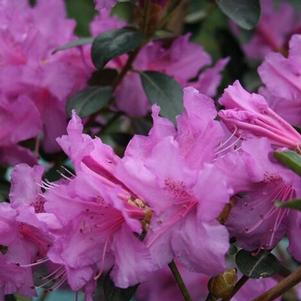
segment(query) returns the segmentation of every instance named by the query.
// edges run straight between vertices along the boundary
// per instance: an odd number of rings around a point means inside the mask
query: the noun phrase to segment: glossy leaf
[[[5,182],[0,182],[0,202],[6,201],[8,198],[10,186],[9,183]]]
[[[107,86],[105,87],[91,86],[86,89],[79,92],[69,99],[67,106],[67,112],[70,117],[74,109],[78,115],[83,118],[95,113],[106,106],[109,102],[112,96],[112,88]]]
[[[160,114],[166,117],[173,121],[175,121],[177,115],[179,115],[183,110],[183,92],[182,88],[177,81],[176,81],[171,77],[165,74],[158,72],[152,71],[140,72],[140,76],[144,90],[149,100],[153,104],[158,104],[161,109]]]
[[[134,50],[140,46],[143,42],[144,38],[143,34],[135,30],[127,28],[123,28],[103,33],[95,38],[93,42],[91,52],[92,60],[96,68],[99,69],[103,68],[106,64],[108,62],[115,57],[116,57]]]
[[[105,298],[106,301],[127,301],[131,300],[137,289],[138,285],[124,289],[116,287],[113,282],[107,274],[104,279],[103,286]]]
[[[260,252],[259,254],[255,255],[251,253],[244,250],[240,250],[237,254],[235,259],[237,266],[241,273],[250,278],[260,278],[269,277],[275,274],[280,273],[284,270],[277,258],[272,254],[266,251]]]
[[[260,16],[260,5],[259,0],[217,0],[217,3],[221,10],[230,18],[241,27],[248,30],[254,28],[259,20]]]
[[[72,48],[89,44],[93,44],[92,43],[94,39],[93,37],[89,37],[85,38],[81,38],[70,42],[61,46],[60,46],[55,49],[54,48],[53,54],[59,51],[60,51]]]
[[[280,208],[288,208],[297,210],[301,211],[301,199],[296,199],[286,202],[279,202],[281,201],[276,202],[276,206]]]
[[[10,294],[11,295],[6,295],[4,299],[6,301],[17,301],[16,297],[14,295]]]
[[[301,176],[301,156],[296,153],[297,152],[289,151],[286,151],[282,152],[274,152],[274,155],[279,162],[295,172],[297,174],[300,176]]]

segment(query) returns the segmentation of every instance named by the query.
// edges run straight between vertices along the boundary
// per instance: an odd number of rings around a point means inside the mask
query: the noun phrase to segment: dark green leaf
[[[89,37],[85,38],[82,38],[75,40],[63,45],[56,48],[52,53],[55,54],[56,52],[72,48],[92,43],[94,39],[93,37]]]
[[[104,279],[103,285],[104,293],[106,301],[128,301],[132,298],[135,293],[137,289],[138,285],[124,289],[119,288],[115,286],[113,282],[107,274]]]
[[[143,118],[139,117],[141,118],[132,118],[132,126],[134,134],[145,135],[147,135],[150,130],[152,126],[152,124],[151,120],[144,118]]]
[[[8,197],[10,186],[8,182],[3,182],[5,181],[1,182],[0,183],[0,202],[6,201],[8,198]]]
[[[296,199],[286,202],[281,202],[279,201],[275,203],[277,207],[282,208],[286,208],[295,209],[301,211],[301,199]]]
[[[16,301],[17,300],[14,295],[10,294],[12,295],[5,295],[5,301]]]
[[[118,71],[116,69],[104,68],[106,69],[96,70],[94,71],[88,81],[88,85],[93,86],[93,85],[98,86],[109,86],[113,85],[113,84],[116,79],[118,75]]]
[[[274,152],[274,155],[279,162],[295,172],[297,174],[300,176],[301,176],[301,156],[296,153],[297,152],[289,151],[286,151],[282,152]]]
[[[260,16],[260,5],[259,0],[217,0],[217,3],[221,10],[230,18],[241,27],[248,30],[254,28],[259,20]]]
[[[95,8],[94,1],[92,0],[77,1],[71,0],[65,0],[64,2],[66,6],[68,17],[75,20],[76,22],[75,34],[79,36],[85,36],[85,37],[90,35],[90,23],[96,13]]]
[[[107,62],[113,58],[129,52],[134,50],[140,46],[143,42],[144,38],[143,34],[135,30],[127,28],[123,28],[103,33],[95,38],[93,42],[91,52],[92,60],[96,68],[99,69],[103,68]]]
[[[236,262],[237,266],[241,273],[250,278],[260,278],[269,277],[277,273],[280,273],[284,270],[280,263],[275,256],[270,253],[266,251],[261,252],[257,255],[253,255],[253,254],[244,250],[240,250],[236,256]]]
[[[79,92],[70,98],[67,104],[67,112],[70,117],[74,109],[78,115],[83,118],[95,113],[106,106],[109,102],[112,96],[112,87],[105,87],[91,86],[86,89]]]
[[[153,104],[158,104],[160,107],[162,116],[168,117],[170,120],[175,121],[176,116],[180,114],[183,110],[183,92],[181,86],[171,77],[165,74],[159,72],[151,71],[148,71],[140,73],[140,77],[143,85],[144,90],[149,100]]]

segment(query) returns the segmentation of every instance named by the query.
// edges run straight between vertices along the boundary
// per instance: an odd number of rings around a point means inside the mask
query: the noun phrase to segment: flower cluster
[[[36,288],[43,288],[48,292],[67,285],[76,295],[82,291],[87,301],[92,301],[100,282],[109,277],[117,288],[138,287],[135,295],[136,301],[181,300],[182,296],[168,268],[181,274],[193,300],[205,300],[209,296],[226,299],[212,290],[212,280],[234,267],[229,250],[233,246],[256,255],[262,252],[270,252],[286,237],[289,244],[289,253],[295,261],[301,261],[301,213],[286,206],[290,200],[301,198],[301,179],[298,174],[279,163],[272,154],[287,150],[298,156],[301,152],[301,135],[297,128],[301,126],[301,35],[294,34],[289,42],[289,51],[287,56],[280,52],[285,42],[285,38],[295,32],[294,12],[285,2],[280,8],[290,26],[282,30],[275,26],[275,37],[267,29],[280,15],[272,10],[270,1],[262,1],[263,13],[255,34],[244,50],[258,57],[268,53],[257,70],[263,83],[256,93],[247,91],[238,79],[216,96],[221,80],[221,73],[229,61],[228,57],[216,61],[214,65],[211,57],[200,45],[191,41],[189,33],[167,40],[146,38],[138,48],[111,58],[107,65],[118,74],[111,84],[112,96],[103,115],[97,116],[98,111],[83,119],[75,106],[70,121],[64,109],[70,96],[86,87],[97,73],[90,57],[90,46],[80,44],[75,47],[59,47],[76,39],[74,32],[75,22],[67,18],[63,2],[59,0],[39,0],[33,8],[26,0],[0,0],[0,163],[14,165],[12,170],[6,170],[5,181],[10,177],[9,195],[0,205],[0,301],[11,293],[32,297],[36,295]],[[162,104],[151,104],[139,74],[146,71],[159,73],[176,82],[183,96],[183,109],[173,122],[163,114]],[[132,134],[122,152],[114,150],[99,133],[105,133],[114,117],[108,121],[108,115],[117,113],[124,117],[119,126],[125,131],[134,117],[146,117],[151,113],[152,121],[150,129],[142,134]],[[98,12],[90,25],[91,34],[98,35],[130,25],[110,13],[117,1],[110,0],[99,0],[94,2]],[[276,279],[250,279],[236,295],[230,300],[239,301],[251,300],[277,283]],[[144,1],[132,5],[145,8],[152,3],[154,12],[166,10],[167,1]],[[41,148],[43,153],[59,153],[58,158],[48,162],[38,157]],[[153,83],[158,99],[162,93],[168,101],[168,88],[163,92]],[[49,172],[58,169],[59,179],[49,180]],[[35,150],[26,147],[32,140],[35,144]]]

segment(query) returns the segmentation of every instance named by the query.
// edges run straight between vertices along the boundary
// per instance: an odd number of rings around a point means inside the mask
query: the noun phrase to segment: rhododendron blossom
[[[111,273],[116,284],[121,287],[126,287],[135,284],[145,277],[153,266],[149,252],[138,236],[143,233],[143,227],[147,225],[148,207],[121,182],[113,174],[119,159],[108,146],[102,144],[99,139],[92,139],[82,134],[82,127],[81,122],[75,114],[68,127],[68,136],[63,137],[58,141],[69,155],[77,161],[77,172],[75,177],[60,183],[51,185],[45,195],[46,202],[45,206],[46,212],[54,214],[61,223],[61,227],[53,230],[54,242],[48,254],[51,261],[65,266],[67,273],[68,284],[76,291],[80,289],[91,281],[95,281],[101,276],[103,272],[108,270],[114,265]],[[76,149],[78,144],[81,140],[85,140],[83,153],[73,153],[72,150]],[[136,265],[136,255],[140,258],[142,264]],[[69,210],[67,216],[65,210]]]
[[[234,198],[234,204],[226,224],[231,233],[242,247],[247,250],[266,249],[272,249],[284,235],[295,230],[290,230],[292,217],[295,213],[289,209],[279,208],[275,208],[275,201],[286,202],[289,200],[300,197],[301,193],[301,182],[299,177],[292,172],[287,170],[275,162],[271,161],[271,157],[273,149],[267,140],[263,138],[259,139],[254,138],[247,141],[243,142],[239,151],[234,154],[242,160],[232,160],[225,158],[223,164],[222,172],[231,174],[232,179],[231,183],[236,192],[243,193]],[[239,179],[237,184],[234,178],[238,178],[241,169],[248,173],[245,179],[246,183],[243,190]],[[234,168],[230,165],[241,165],[240,169],[236,167]],[[292,238],[292,245],[294,245],[294,238]],[[295,249],[291,251],[295,254]]]
[[[148,137],[136,137],[126,150],[120,175],[125,177],[127,184],[131,189],[138,192],[154,211],[153,217],[145,241],[158,265],[163,266],[176,257],[190,270],[210,274],[219,272],[224,265],[224,255],[228,248],[227,242],[227,233],[224,227],[218,224],[216,220],[223,207],[229,200],[230,191],[226,185],[226,180],[223,176],[214,166],[212,159],[213,144],[204,148],[204,142],[208,133],[212,139],[216,137],[215,146],[220,142],[220,129],[213,119],[216,112],[210,99],[191,88],[185,90],[184,102],[186,111],[178,119],[178,133],[168,121],[160,118],[155,108],[153,114],[154,126]],[[194,136],[196,149],[182,135],[184,128]],[[213,192],[207,192],[206,187],[211,187],[217,180],[220,187]],[[202,113],[206,119],[201,123],[196,123]],[[209,233],[219,238],[211,242]],[[205,244],[201,244],[194,237],[201,237]],[[195,157],[197,149],[199,153],[199,159]],[[166,157],[161,156],[162,152],[166,153]],[[196,159],[192,164],[192,158]],[[191,250],[196,250],[195,254]]]
[[[245,138],[251,136],[264,137],[268,138],[271,142],[277,146],[295,149],[300,149],[301,139],[301,135],[288,123],[270,108],[264,97],[258,94],[246,92],[237,80],[233,85],[226,88],[223,95],[219,100],[221,104],[225,106],[225,110],[220,110],[219,115],[227,126],[238,135]]]
[[[142,49],[134,63],[133,68],[138,71],[158,71],[163,72],[173,77],[183,86],[190,85],[190,80],[198,76],[197,80],[191,83],[202,92],[210,96],[215,96],[217,88],[220,82],[220,73],[224,68],[229,59],[222,59],[213,67],[205,70],[198,75],[200,69],[211,64],[211,57],[198,45],[189,41],[188,35],[175,39],[172,44],[168,47],[159,42],[154,42],[147,45]],[[124,111],[131,116],[142,116],[146,114],[150,107],[138,74],[130,72],[121,83],[116,92],[116,103],[119,109]]]
[[[1,109],[0,114],[3,125],[11,128],[12,133],[0,145],[13,145],[19,142],[36,136],[43,130],[45,137],[45,148],[51,152],[58,148],[54,140],[58,136],[64,133],[66,124],[64,108],[67,97],[83,86],[90,72],[83,63],[79,50],[74,50],[53,54],[55,48],[75,38],[73,33],[75,22],[66,18],[63,1],[53,0],[39,0],[36,6],[32,8],[24,1],[13,0],[9,1],[1,0],[0,5],[1,26],[0,31],[0,43],[1,47],[0,54],[1,59],[0,82],[1,98],[0,96]],[[14,120],[18,120],[20,128],[9,126]],[[47,18],[44,17],[47,12]],[[14,78],[13,82],[10,78]],[[19,109],[15,109],[17,105]]]
[[[282,0],[277,2],[272,0],[261,0],[261,16],[259,22],[256,27],[253,36],[248,41],[243,44],[243,48],[247,55],[249,57],[253,59],[262,59],[269,53],[273,51],[285,52],[286,50],[288,40],[292,34],[300,32],[300,14],[289,1]],[[282,22],[279,22],[280,18]],[[234,31],[237,32],[236,28]]]
[[[280,0],[201,1],[183,0],[142,0],[132,1],[110,0],[0,0],[0,301],[23,300],[156,301],[292,301],[300,298],[301,268],[301,131],[301,42],[298,1]]]
[[[300,77],[301,67],[301,63],[299,55],[301,48],[301,35],[294,35],[291,39],[289,44],[290,46],[289,54],[287,58],[280,54],[276,53],[272,53],[267,56],[258,70],[260,76],[265,86],[260,89],[260,93],[264,95],[269,103],[272,109],[290,123],[296,126],[301,126],[301,120],[300,116],[301,110],[301,103],[300,99],[301,93]]]

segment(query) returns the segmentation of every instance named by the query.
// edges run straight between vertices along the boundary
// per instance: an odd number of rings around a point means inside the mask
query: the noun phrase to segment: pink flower
[[[301,126],[301,119],[300,115],[301,109],[301,86],[300,82],[301,76],[301,61],[300,57],[301,45],[301,35],[294,35],[291,39],[289,44],[290,48],[288,57],[287,58],[277,53],[272,53],[267,56],[258,70],[260,76],[265,86],[259,92],[265,95],[270,105],[275,111],[277,113],[290,123],[297,126]]]
[[[15,294],[13,293],[21,294],[26,296],[31,297],[35,295],[35,290],[33,289],[32,274],[30,268],[25,268],[19,267],[14,263],[10,263],[7,259],[5,255],[1,254],[1,253],[5,251],[0,251],[0,300],[5,301],[4,296],[8,294]],[[4,250],[6,247],[0,246]]]
[[[120,85],[116,90],[115,94],[116,98],[116,104],[119,109],[127,114],[131,116],[142,116],[146,115],[150,108],[150,104],[144,91],[140,78],[139,74],[131,72],[130,71],[126,77],[123,80]]]
[[[28,149],[24,147],[14,144],[13,145],[5,146],[0,147],[0,160],[1,164],[8,165],[8,164],[13,165],[20,163],[26,163],[32,166],[32,165],[36,164],[37,160],[36,156]]]
[[[83,62],[80,50],[72,49],[53,54],[55,48],[69,42],[75,38],[73,32],[75,25],[74,21],[67,20],[63,1],[51,0],[40,0],[33,9],[27,2],[15,0],[9,1],[1,0],[0,5],[1,26],[0,33],[0,54],[1,58],[0,87],[1,92],[0,103],[5,105],[7,111],[14,111],[10,120],[18,119],[20,128],[15,126],[13,133],[14,143],[37,136],[39,132],[44,131],[44,146],[50,152],[58,149],[55,138],[65,132],[66,125],[65,106],[66,101],[69,96],[83,87],[91,71]],[[22,111],[28,117],[19,119],[19,111],[13,109],[22,98]],[[0,116],[7,114],[0,105]],[[30,115],[25,113],[30,111]]]
[[[207,69],[199,75],[198,80],[190,84],[198,90],[202,93],[207,95],[211,97],[213,97],[216,95],[217,89],[221,81],[222,77],[221,72],[223,71],[229,60],[229,58],[224,58],[226,59],[221,59],[217,62],[215,66],[212,67]]]
[[[298,21],[299,16],[293,6],[285,1],[281,0],[279,4],[272,0],[261,0],[261,14],[259,23],[255,29],[255,33],[248,42],[243,44],[243,48],[248,57],[255,59],[262,59],[269,53],[273,51],[285,51],[287,41],[294,32],[298,32],[300,24]],[[278,22],[280,18],[282,22]]]
[[[138,301],[154,301],[158,300],[171,301],[182,301],[183,297],[170,270],[166,267],[153,273],[150,276],[147,280],[139,286],[137,292],[135,296]],[[209,278],[208,276],[202,274],[190,272],[182,268],[177,264],[182,277],[189,292],[193,300],[202,300],[207,296],[208,292],[207,285]]]
[[[227,160],[227,154],[222,164],[218,163],[219,166],[224,165],[223,173],[232,178],[231,185],[236,193],[240,193],[234,199],[234,206],[231,210],[230,215],[226,223],[231,235],[237,239],[239,245],[243,248],[250,251],[258,249],[272,249],[280,240],[284,235],[298,229],[298,225],[294,225],[294,221],[296,221],[295,212],[290,209],[277,208],[274,203],[278,201],[284,202],[301,196],[301,179],[291,171],[270,160],[273,150],[269,142],[265,138],[260,139],[251,139],[243,142],[240,149],[236,153],[236,160],[231,161]],[[246,174],[244,180],[248,183],[242,188],[240,176],[243,169]],[[297,241],[296,236],[291,238],[291,243],[295,244]],[[240,164],[240,168],[236,167]]]
[[[188,80],[193,78],[201,68],[211,63],[211,59],[208,53],[205,52],[203,48],[199,45],[189,41],[190,35],[184,35],[174,40],[170,47],[166,48],[159,42],[155,42],[147,45],[139,54],[134,64],[134,68],[138,70],[150,70],[163,72],[173,77],[183,84],[186,84]]]
[[[90,30],[93,36],[95,36],[107,31],[120,28],[126,25],[126,23],[115,16],[111,16],[110,14],[110,10],[109,10],[105,8],[101,8],[103,9],[99,9],[99,14],[95,16],[91,23],[90,24]]]
[[[68,127],[68,134],[58,140],[66,152],[73,160],[76,170],[76,177],[51,185],[45,195],[46,202],[45,206],[46,212],[54,214],[62,225],[53,231],[54,241],[48,255],[50,260],[65,267],[68,282],[72,289],[77,291],[96,281],[102,274],[112,268],[111,275],[116,285],[120,287],[127,287],[141,281],[154,268],[149,252],[139,238],[143,231],[144,219],[146,218],[147,206],[116,177],[114,171],[120,158],[115,155],[110,147],[105,145],[98,138],[92,139],[86,135],[82,134],[82,125],[75,113]]]
[[[27,155],[26,149],[15,145],[20,141],[34,137],[40,132],[41,124],[39,113],[34,104],[29,97],[22,95],[14,99],[10,99],[1,93],[0,96],[0,118],[1,122],[0,137],[0,163],[13,163],[21,158],[27,162],[32,164],[35,162],[35,158],[31,155]]]
[[[133,65],[135,70],[141,71],[150,70],[164,73],[176,79],[183,87],[188,85],[191,79],[197,76],[200,69],[211,64],[211,59],[208,53],[205,52],[201,46],[189,41],[189,34],[175,39],[168,49],[160,42],[152,42],[145,46],[140,52]],[[116,94],[116,101],[118,108],[124,111],[131,116],[143,116],[149,111],[150,107],[138,75],[130,72],[121,83],[117,89]],[[227,58],[218,62],[216,66],[208,69],[201,74],[196,82],[192,83],[203,92],[212,95],[216,93],[216,89],[220,82],[221,78],[220,74],[227,62]],[[128,91],[132,90],[130,98]]]
[[[13,170],[11,177],[11,187],[9,197],[11,206],[18,212],[18,221],[28,224],[44,232],[45,240],[51,240],[48,234],[48,229],[55,229],[59,226],[59,222],[54,215],[46,213],[44,207],[45,200],[42,194],[42,187],[47,189],[50,184],[41,180],[44,172],[44,168],[40,166],[29,167],[27,164],[17,164]],[[40,247],[44,250],[43,253],[46,253],[48,246],[48,241],[45,245]]]
[[[227,189],[225,178],[215,167],[211,159],[215,157],[214,150],[223,139],[220,134],[220,129],[213,119],[217,115],[212,100],[200,94],[194,89],[185,89],[184,103],[186,112],[178,118],[178,132],[173,127],[166,119],[158,117],[158,110],[154,106],[154,125],[148,137],[140,136],[134,137],[127,149],[121,165],[116,171],[118,178],[123,178],[127,186],[134,191],[153,209],[154,213],[145,241],[158,265],[163,267],[174,258],[178,259],[187,268],[192,271],[204,273],[211,275],[220,272],[224,266],[224,256],[228,248],[228,235],[226,229],[215,220],[229,199],[231,191]],[[189,138],[194,137],[194,145],[182,135],[185,130]],[[195,237],[202,237],[202,243]],[[213,191],[213,186],[218,188]],[[191,163],[194,157],[195,162]],[[219,183],[218,187],[214,183]]]
[[[35,292],[33,284],[31,266],[34,266],[36,262],[40,263],[45,262],[44,255],[49,243],[49,239],[43,232],[31,225],[33,221],[26,222],[17,210],[13,209],[9,203],[1,203],[0,206],[0,278],[0,299],[4,294],[19,293],[28,296],[34,296]]]
[[[234,301],[241,301],[252,300],[260,295],[277,284],[277,281],[271,278],[265,278],[261,279],[249,279],[247,282],[238,292],[232,299]],[[276,298],[275,301],[280,301],[280,298]]]
[[[100,11],[100,10],[105,9],[111,9],[117,2],[117,0],[94,0],[95,2],[95,8]]]
[[[254,136],[267,138],[275,145],[279,147],[287,147],[293,149],[299,149],[301,142],[301,136],[294,128],[271,109],[263,96],[255,93],[250,93],[243,89],[243,88],[237,80],[233,85],[228,87],[220,99],[220,103],[225,106],[225,110],[220,110],[219,115],[228,128],[238,136],[245,138]]]
[[[301,229],[301,217],[300,213],[296,211],[292,211],[290,215],[291,217],[289,221],[288,237],[289,239],[289,250],[293,257],[300,262],[301,260],[301,246],[300,241],[301,240],[297,239]],[[301,295],[301,290],[299,287],[299,289]]]

